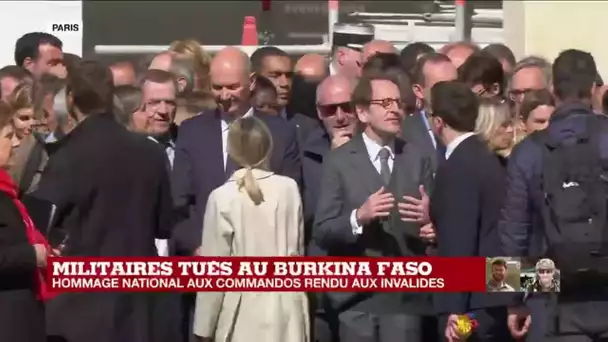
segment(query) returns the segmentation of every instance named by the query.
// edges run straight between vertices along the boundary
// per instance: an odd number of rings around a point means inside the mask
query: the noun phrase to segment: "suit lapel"
[[[351,152],[351,162],[354,170],[361,176],[361,180],[365,185],[370,194],[376,192],[384,185],[379,173],[373,165],[369,157],[369,155],[362,137],[360,133],[352,139]]]
[[[397,198],[401,198],[405,193],[411,193],[413,189],[408,187],[413,183],[409,180],[416,179],[416,175],[412,174],[416,169],[410,163],[408,166],[408,159],[406,146],[406,142],[400,139],[395,139],[395,157],[392,175],[395,184],[394,188],[395,194],[394,194]]]
[[[225,173],[222,134],[221,119],[218,113],[215,111],[208,116],[201,127],[201,134],[205,137],[203,141],[206,146],[199,146],[198,150],[201,155],[201,159],[204,164],[204,166],[210,173],[211,178],[218,184],[223,184],[226,179]]]
[[[427,127],[423,120],[427,120],[421,112],[417,112],[409,116],[404,122],[403,132],[407,134],[403,134],[404,140],[408,141],[408,135],[414,141],[420,142],[420,148],[424,149],[424,154],[432,157],[433,163],[436,163],[436,150],[433,144],[433,142]]]

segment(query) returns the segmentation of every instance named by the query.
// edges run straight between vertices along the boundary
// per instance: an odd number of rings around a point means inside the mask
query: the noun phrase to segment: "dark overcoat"
[[[115,121],[110,113],[89,116],[61,141],[57,151],[53,153],[42,176],[36,196],[57,205],[56,218],[49,231],[50,244],[57,244],[57,235],[67,239],[63,253],[67,256],[110,256],[133,257],[156,256],[155,238],[169,239],[171,231],[172,206],[168,176],[165,167],[165,157],[154,142],[129,132]],[[140,342],[161,341],[158,335],[163,323],[156,315],[159,295],[143,293],[72,293],[60,295],[47,303],[47,331],[55,340],[65,342]]]

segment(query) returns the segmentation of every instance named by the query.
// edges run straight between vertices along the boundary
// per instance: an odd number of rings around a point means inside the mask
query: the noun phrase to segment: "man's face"
[[[2,96],[1,100],[6,102],[9,98],[14,90],[19,84],[19,80],[16,79],[12,77],[5,77],[0,80],[0,92]]]
[[[352,89],[349,84],[337,83],[327,87],[318,101],[317,111],[319,118],[323,123],[326,130],[332,138],[336,136],[347,136],[352,137],[355,133],[358,120],[353,106],[351,101]]]
[[[372,100],[369,108],[358,108],[357,113],[361,122],[370,126],[375,133],[380,136],[393,137],[397,135],[401,128],[402,117],[403,117],[400,92],[398,86],[391,81],[383,80],[375,80],[371,81],[372,89]]]
[[[145,107],[145,111],[149,117],[149,130],[148,134],[152,136],[160,136],[167,133],[175,118],[176,108],[176,90],[175,86],[172,82],[162,83],[157,83],[148,81],[143,84],[142,91],[143,100]]]
[[[520,106],[525,94],[533,90],[539,90],[544,89],[548,86],[545,83],[542,70],[536,67],[528,67],[520,70],[512,76],[511,87],[509,94],[510,99],[515,102],[517,111],[519,114],[519,106]]]
[[[128,85],[136,85],[136,79],[135,70],[131,67],[124,65],[119,66],[115,66],[111,67],[111,70],[113,78],[113,82],[115,87],[119,86]]]
[[[538,106],[538,107],[531,111],[527,119],[524,124],[526,132],[529,134],[535,131],[542,130],[548,126],[550,118],[556,108],[551,106],[546,105]]]
[[[232,113],[249,106],[250,96],[251,90],[249,76],[244,73],[240,70],[234,69],[216,72],[212,69],[210,73],[210,77],[212,86],[211,90],[219,109],[220,110],[225,113]]]
[[[507,269],[505,266],[501,265],[492,265],[492,279],[497,282],[503,282],[506,280],[507,276]]]
[[[554,270],[552,269],[539,269],[538,268],[537,273],[541,287],[545,288],[549,288],[551,285],[553,280],[554,274]]]
[[[49,44],[41,44],[38,48],[38,56],[35,60],[31,60],[27,59],[24,64],[25,68],[29,70],[33,74],[35,78],[40,78],[40,76],[46,73],[53,74],[53,69],[63,64],[63,55],[62,50],[56,47]]]
[[[269,79],[275,86],[278,96],[277,98],[279,106],[283,107],[287,105],[289,99],[293,77],[292,64],[290,57],[278,56],[270,56],[263,59],[260,74],[261,75]]]
[[[430,92],[432,88],[436,83],[444,81],[452,81],[457,79],[457,70],[451,62],[441,62],[437,63],[429,62],[424,65],[423,72],[425,81],[425,85],[414,85],[414,92],[417,98],[421,101],[423,106],[426,110],[430,110]]]
[[[361,52],[357,50],[346,47],[343,47],[338,50],[337,55],[338,64],[340,69],[338,70],[340,74],[350,77],[359,77],[361,73]]]
[[[260,111],[276,115],[279,113],[279,108],[277,94],[271,89],[267,90],[266,89],[262,90],[258,90],[252,98],[252,103],[253,107]]]

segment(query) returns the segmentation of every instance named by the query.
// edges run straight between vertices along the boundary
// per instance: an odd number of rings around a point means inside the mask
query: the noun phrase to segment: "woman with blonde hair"
[[[255,117],[240,118],[231,125],[228,135],[228,155],[241,168],[234,172],[227,182],[210,194],[205,211],[202,244],[200,256],[274,256],[285,257],[304,255],[302,207],[298,187],[295,181],[287,177],[277,175],[267,169],[272,147],[271,135],[265,124]],[[309,342],[309,322],[307,298],[305,292],[279,293],[202,292],[197,295],[194,323],[194,334],[206,341],[244,342],[253,340],[268,342]]]
[[[489,148],[497,154],[502,159],[500,160],[506,163],[505,159],[510,153],[514,139],[514,129],[513,120],[510,107],[507,102],[497,98],[485,98],[480,101],[478,116],[476,122],[476,133],[487,142]]]
[[[12,167],[11,162],[14,150],[20,145],[14,126],[14,111],[8,104],[0,102],[0,285],[0,341],[21,342],[46,342],[45,315],[43,302],[51,297],[45,281],[45,271],[47,256],[50,250],[47,242],[35,225],[26,208],[19,199],[17,187],[6,170]]]
[[[37,183],[34,179],[36,170],[28,170],[28,163],[34,150],[45,144],[40,138],[35,136],[33,130],[36,124],[34,93],[32,86],[28,83],[22,83],[15,88],[12,94],[8,98],[7,102],[12,114],[12,121],[16,137],[20,140],[20,148],[15,152],[13,163],[14,163],[9,172],[13,180],[18,186],[20,196],[24,193],[30,192],[34,190]]]
[[[191,60],[194,65],[195,73],[195,83],[194,92],[210,92],[209,70],[211,58],[202,48],[200,43],[193,39],[185,39],[183,40],[177,40],[171,43],[169,50],[177,55]]]

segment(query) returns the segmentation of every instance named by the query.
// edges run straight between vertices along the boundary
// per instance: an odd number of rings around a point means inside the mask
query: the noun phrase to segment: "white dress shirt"
[[[394,142],[386,146],[383,146],[372,140],[363,132],[362,136],[369,158],[377,172],[381,175],[381,161],[379,157],[380,151],[383,149],[388,149],[389,151],[388,166],[392,173],[394,162],[395,157],[394,150]],[[358,224],[356,217],[356,213],[357,209],[354,209],[350,216],[350,222],[353,234],[358,235],[362,234],[363,230],[363,226]]]
[[[175,155],[175,144],[171,139],[167,144],[165,148],[165,152],[169,160],[171,168],[173,168],[173,164]],[[157,143],[161,143],[155,138],[150,136],[147,138]]]
[[[330,76],[337,75],[337,71],[335,66],[334,65],[333,61],[330,61],[329,68],[329,72]]]
[[[222,135],[222,143],[223,155],[224,169],[226,168],[228,156],[228,132],[232,121],[228,118],[226,117],[222,117],[221,123]],[[242,116],[244,117],[248,117],[253,115],[254,111],[253,107],[252,107]]]
[[[469,132],[461,135],[456,138],[448,144],[446,148],[445,159],[447,160],[459,144],[461,143],[468,138],[476,134],[473,132]]]
[[[169,254],[168,239],[155,239],[155,245],[159,256],[168,256]],[[173,142],[174,141],[170,141],[165,148],[165,152],[169,160],[171,168],[173,168],[173,164],[175,153],[175,146]],[[160,143],[157,139],[151,136],[148,136],[148,139],[156,143]]]
[[[436,137],[432,130],[430,121],[426,114],[427,113],[423,110],[421,110],[420,113],[421,117],[429,135],[430,135],[433,145],[435,149],[437,148],[437,144]]]

